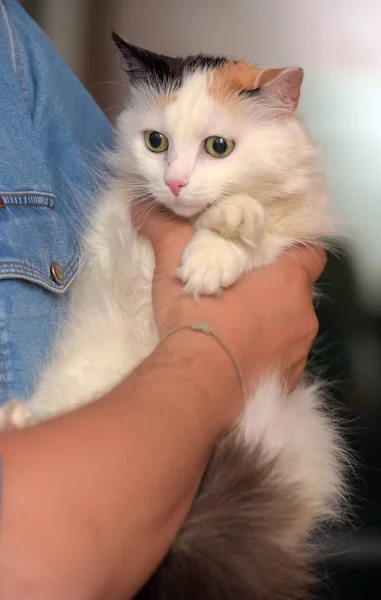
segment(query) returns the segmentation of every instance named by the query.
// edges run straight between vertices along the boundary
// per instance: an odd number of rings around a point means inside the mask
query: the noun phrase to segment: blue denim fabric
[[[112,130],[107,120],[87,92],[58,55],[47,38],[15,0],[0,0],[0,362],[0,406],[14,396],[25,398],[31,393],[38,373],[46,360],[58,327],[67,309],[69,288],[78,270],[80,261],[78,239],[82,217],[89,211],[94,183],[88,165],[92,163],[97,148],[111,145]],[[51,275],[51,263],[57,261],[64,270],[64,283],[57,283]]]

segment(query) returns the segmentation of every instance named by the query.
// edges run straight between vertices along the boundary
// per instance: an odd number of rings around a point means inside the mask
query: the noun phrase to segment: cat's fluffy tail
[[[268,461],[259,447],[250,449],[239,436],[231,434],[216,450],[203,481],[200,491],[182,531],[161,566],[137,598],[141,600],[292,600],[301,598],[310,581],[308,565],[309,556],[297,533],[299,520],[303,520],[303,511],[293,485],[287,485],[282,476],[282,470],[275,460]]]
[[[165,560],[138,597],[139,600],[302,600],[313,579],[311,568],[316,557],[311,542],[311,534],[323,525],[335,522],[346,514],[348,494],[344,484],[349,458],[338,431],[334,414],[327,410],[323,387],[318,384],[300,386],[289,396],[277,377],[265,377],[248,403],[240,425],[217,446],[187,520]]]

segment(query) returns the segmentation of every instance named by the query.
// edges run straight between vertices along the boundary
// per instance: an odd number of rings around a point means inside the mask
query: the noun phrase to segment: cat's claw
[[[264,234],[265,224],[265,213],[263,207],[255,200],[247,195],[243,194],[230,197],[212,206],[199,217],[196,223],[196,227],[207,228],[217,232],[225,238],[240,241],[249,246],[254,247]]]
[[[214,295],[220,293],[222,289],[231,286],[242,276],[245,271],[247,263],[247,254],[245,249],[213,232],[208,230],[199,230],[193,237],[183,253],[181,266],[177,271],[177,275],[184,283],[183,291],[197,300],[202,295]]]

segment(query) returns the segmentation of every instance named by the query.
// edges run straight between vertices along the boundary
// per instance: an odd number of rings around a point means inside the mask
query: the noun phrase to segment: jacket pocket
[[[52,194],[35,192],[27,192],[13,193],[1,192],[0,197],[0,279],[23,279],[41,286],[60,295],[66,291],[77,274],[80,266],[80,251],[78,241],[73,231],[63,217],[55,212],[55,198]]]

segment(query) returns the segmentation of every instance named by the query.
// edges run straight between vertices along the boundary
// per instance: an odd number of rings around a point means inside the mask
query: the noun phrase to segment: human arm
[[[165,554],[184,519],[195,494],[210,452],[217,441],[238,420],[243,404],[239,381],[231,360],[215,340],[185,329],[167,339],[135,372],[107,396],[84,408],[31,429],[4,436],[0,441],[4,476],[0,552],[0,598],[14,599],[84,600],[130,598],[152,572]],[[155,315],[160,333],[187,322],[206,321],[216,329],[238,360],[247,382],[259,376],[263,368],[278,368],[285,372],[290,386],[294,385],[302,370],[317,327],[311,300],[311,284],[321,271],[325,259],[318,253],[313,255],[304,249],[281,259],[277,264],[246,278],[219,298],[203,299],[198,305],[180,294],[181,288],[173,273],[192,231],[187,224],[175,223],[159,213],[146,222],[144,233],[153,241],[157,262],[153,291]]]

